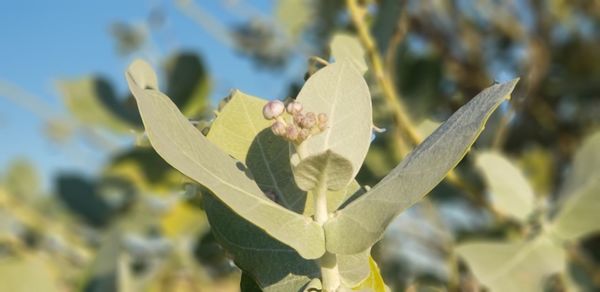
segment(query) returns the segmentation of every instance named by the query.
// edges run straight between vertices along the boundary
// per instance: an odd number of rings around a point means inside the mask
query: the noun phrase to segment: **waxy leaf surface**
[[[328,126],[323,132],[310,138],[303,143],[307,154],[304,158],[323,153],[329,150],[348,160],[353,168],[352,174],[344,179],[346,185],[351,182],[359,170],[366,156],[371,140],[372,110],[370,93],[367,84],[362,75],[350,62],[342,60],[338,62],[331,64],[320,70],[309,78],[301,90],[296,100],[303,104],[305,112],[325,113],[328,117]],[[293,158],[292,162],[301,160]]]
[[[494,208],[502,213],[510,215],[524,222],[532,212],[534,208],[534,204],[535,196],[532,188],[522,172],[513,163],[498,152],[489,151],[476,154],[476,165],[481,170],[487,185]]]
[[[548,237],[542,236],[531,241],[514,243],[492,242],[476,242],[464,244],[457,247],[456,251],[466,262],[479,281],[492,291],[502,292],[507,291],[543,291],[543,280],[550,275],[564,270],[566,256],[563,248],[555,244]]]
[[[504,100],[509,98],[518,80],[514,80],[506,83],[495,85],[483,91],[467,104],[461,108],[415,149],[389,174],[369,191],[336,213],[324,226],[326,235],[327,250],[333,253],[349,254],[356,253],[371,246],[381,238],[385,230],[393,218],[419,200],[435,187],[445,176],[462,159],[483,129],[485,123],[491,114]]]
[[[140,61],[136,61],[126,75],[130,89],[136,99],[149,140],[158,154],[179,171],[210,189],[224,203],[242,217],[256,225],[278,240],[296,249],[303,257],[312,259],[320,257],[324,252],[324,235],[322,229],[315,221],[286,209],[268,199],[253,179],[249,175],[244,164],[231,157],[206,139],[180,112],[168,97],[155,89],[146,89],[147,80],[153,80],[150,66]]]

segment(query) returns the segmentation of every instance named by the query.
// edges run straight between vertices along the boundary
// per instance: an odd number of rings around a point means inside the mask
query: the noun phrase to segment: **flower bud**
[[[302,113],[295,113],[293,116],[293,120],[296,125],[301,126],[305,117]]]
[[[294,125],[289,125],[286,130],[286,138],[291,141],[294,141],[298,139],[299,133],[299,129]]]
[[[324,130],[327,124],[328,120],[328,116],[324,113],[319,113],[319,114],[317,117],[317,125],[320,130]]]
[[[300,124],[299,124],[302,128],[306,129],[310,129],[314,127],[316,125],[317,119],[316,115],[312,112],[307,112],[309,113],[306,113],[304,118]]]
[[[309,138],[310,134],[311,134],[310,130],[306,129],[301,129],[299,132],[298,137],[298,141],[302,142]]]
[[[286,108],[286,109],[288,113],[293,115],[298,113],[302,112],[303,108],[302,104],[296,101],[293,101],[289,103],[288,104]]]
[[[283,112],[285,108],[284,103],[278,100],[268,102],[264,107],[263,110],[263,114],[264,118],[270,120],[279,117]]]
[[[271,127],[271,129],[275,135],[280,136],[284,136],[286,133],[286,126],[283,122],[279,121],[276,121]]]

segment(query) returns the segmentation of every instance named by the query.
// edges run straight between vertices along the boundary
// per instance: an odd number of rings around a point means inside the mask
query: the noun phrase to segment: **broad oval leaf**
[[[589,182],[569,195],[550,228],[550,232],[556,235],[563,240],[576,240],[592,233],[596,232],[600,232],[600,222],[598,219],[598,210],[600,210],[600,179]]]
[[[126,75],[130,89],[136,99],[148,137],[152,145],[159,155],[175,168],[187,176],[202,184],[215,193],[216,196],[239,215],[264,230],[270,235],[295,249],[305,258],[319,258],[324,252],[324,236],[322,228],[315,222],[309,218],[293,212],[282,207],[269,200],[253,180],[249,177],[245,166],[240,162],[232,158],[206,139],[179,111],[170,99],[159,91],[152,89],[145,89],[144,85],[148,79],[147,74],[138,75],[137,70],[129,70]],[[142,67],[143,72],[151,71],[150,66],[142,61],[135,61],[131,69]]]
[[[319,183],[324,183],[327,187],[328,190],[338,190],[345,189],[348,185],[347,178],[353,176],[353,167],[350,161],[339,155],[329,150],[324,153],[308,157],[297,163],[293,168],[296,184],[302,189],[308,191],[315,189]]]
[[[288,142],[273,134],[270,128],[272,121],[266,120],[262,115],[262,108],[268,101],[248,95],[236,90],[231,95],[227,103],[221,110],[211,125],[207,138],[225,152],[237,159],[246,163],[256,182],[263,192],[270,193],[277,202],[289,209],[302,214],[306,199],[306,193],[299,188],[295,183],[290,164],[290,151]]]
[[[350,183],[359,170],[366,156],[371,140],[372,112],[371,99],[369,89],[361,73],[356,70],[352,64],[347,61],[339,61],[323,68],[309,78],[299,94],[296,100],[302,103],[306,112],[325,113],[329,119],[327,128],[323,132],[308,139],[301,145],[305,148],[306,157],[321,154],[329,150],[350,161],[353,168],[351,175],[345,178],[346,185]],[[300,162],[300,158],[294,160]]]
[[[534,208],[535,198],[532,187],[528,182],[523,173],[510,161],[499,152],[491,151],[487,151],[476,154],[476,165],[482,172],[490,193],[493,207],[502,213],[510,215],[524,222],[531,214]]]
[[[368,67],[365,60],[365,53],[357,37],[347,33],[336,33],[333,38],[330,45],[331,49],[331,54],[333,58],[336,62],[341,61],[349,61],[357,70],[363,74],[367,71]]]
[[[431,135],[415,149],[389,174],[369,191],[336,213],[324,226],[326,235],[327,250],[333,253],[349,254],[358,252],[371,246],[380,239],[391,220],[404,210],[419,200],[435,187],[445,176],[462,159],[483,129],[485,123],[491,114],[504,100],[508,99],[518,80],[513,80],[507,83],[495,85],[483,91],[454,114]],[[349,236],[354,240],[346,240]]]
[[[542,236],[531,241],[515,243],[493,242],[476,242],[464,244],[457,247],[456,251],[466,262],[479,281],[491,290],[500,292],[509,291],[543,291],[543,279],[551,274],[564,271],[565,267],[566,254],[562,247],[558,246],[547,237]]]
[[[584,140],[581,147],[576,152],[571,172],[562,190],[565,200],[551,227],[551,231],[564,240],[574,240],[593,232],[600,232],[600,223],[598,219],[598,210],[600,210],[600,151],[600,132],[597,132]]]

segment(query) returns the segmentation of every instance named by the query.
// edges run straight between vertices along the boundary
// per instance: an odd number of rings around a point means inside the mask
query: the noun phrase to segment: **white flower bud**
[[[288,104],[286,108],[286,109],[288,113],[293,115],[298,113],[302,112],[303,108],[302,104],[296,101],[293,101],[289,103]]]
[[[304,118],[305,118],[303,114],[299,113],[295,113],[293,116],[293,120],[296,125],[301,126],[301,125],[303,122]]]
[[[264,118],[269,120],[274,119],[278,117],[284,112],[285,108],[284,103],[278,100],[268,102],[264,107],[263,110],[263,114]]]
[[[283,122],[279,121],[276,121],[271,127],[271,129],[275,135],[280,136],[284,136],[286,133],[286,126]]]

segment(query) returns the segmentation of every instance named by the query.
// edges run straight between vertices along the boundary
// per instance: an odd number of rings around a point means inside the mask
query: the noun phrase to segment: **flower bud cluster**
[[[322,132],[326,129],[328,118],[326,114],[322,113],[316,114],[312,112],[303,113],[303,108],[302,104],[296,101],[293,101],[284,106],[283,102],[276,100],[266,104],[263,109],[263,116],[269,120],[275,120],[271,128],[274,134],[292,142],[299,144],[312,136]],[[288,113],[290,117],[287,121],[283,118],[284,111]]]

